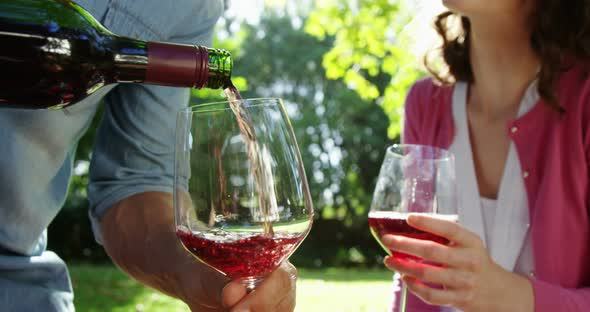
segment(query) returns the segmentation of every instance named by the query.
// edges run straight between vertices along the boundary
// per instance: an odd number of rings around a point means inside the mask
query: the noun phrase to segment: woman
[[[460,224],[414,215],[408,221],[412,226],[447,237],[452,242],[449,246],[397,236],[387,236],[386,243],[390,248],[421,257],[436,265],[399,261],[389,256],[385,261],[387,267],[400,273],[410,292],[407,311],[590,311],[590,226],[588,216],[589,161],[590,153],[590,80],[587,75],[590,56],[590,1],[530,0],[442,0],[450,11],[439,15],[435,25],[443,39],[442,54],[449,69],[447,76],[431,63],[426,63],[436,78],[417,82],[407,96],[403,142],[438,146],[450,150],[456,155]],[[460,31],[452,27],[452,20],[457,20]]]

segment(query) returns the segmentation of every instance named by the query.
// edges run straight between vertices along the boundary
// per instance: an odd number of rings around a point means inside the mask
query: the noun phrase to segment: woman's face
[[[442,0],[443,5],[452,11],[471,18],[482,16],[484,17],[526,15],[530,11],[531,5],[534,0]]]

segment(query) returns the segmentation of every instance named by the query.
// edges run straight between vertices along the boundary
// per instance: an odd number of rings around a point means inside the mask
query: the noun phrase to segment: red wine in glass
[[[445,245],[449,243],[447,239],[443,237],[427,232],[411,227],[407,222],[408,213],[403,213],[388,211],[371,211],[368,219],[370,228],[373,235],[379,243],[390,255],[399,260],[406,260],[421,261],[421,259],[412,255],[399,252],[386,248],[381,242],[381,238],[387,234],[403,236],[418,239],[433,241]],[[455,214],[445,215],[441,214],[425,213],[423,214],[425,215],[456,222],[459,217]]]
[[[304,237],[304,235],[275,232],[273,236],[266,236],[261,233],[243,232],[232,232],[216,229],[207,232],[193,233],[182,227],[178,227],[176,232],[184,247],[199,259],[232,279],[248,280],[249,279],[256,280],[266,276],[277,268],[283,260],[291,254]]]
[[[313,207],[297,144],[280,98],[238,100],[239,92],[231,85],[226,90],[229,102],[212,103],[193,106],[179,112],[177,122],[175,157],[175,191],[174,204],[177,235],[186,249],[196,258],[231,279],[243,283],[250,292],[293,253],[310,230],[313,219]]]

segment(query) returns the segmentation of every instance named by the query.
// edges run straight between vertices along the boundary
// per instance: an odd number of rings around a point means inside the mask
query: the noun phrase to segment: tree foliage
[[[399,135],[401,127],[401,111],[408,88],[422,73],[418,68],[415,55],[408,49],[411,40],[404,31],[411,19],[413,11],[400,0],[327,0],[321,2],[316,9],[312,11],[305,26],[306,32],[321,40],[328,37],[334,38],[334,43],[329,52],[324,54],[322,63],[326,70],[326,77],[330,79],[341,79],[362,98],[369,101],[376,100],[383,108],[390,120],[389,137],[394,138]]]

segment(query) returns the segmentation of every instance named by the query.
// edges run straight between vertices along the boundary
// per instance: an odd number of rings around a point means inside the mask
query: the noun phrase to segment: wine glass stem
[[[244,284],[245,285],[247,289],[247,293],[249,293],[253,291],[263,280],[263,278],[257,278],[249,277],[251,278],[246,278],[241,280],[242,284]]]
[[[406,312],[407,294],[407,287],[405,283],[403,281],[402,283],[402,291],[400,299],[400,307],[399,312]]]

